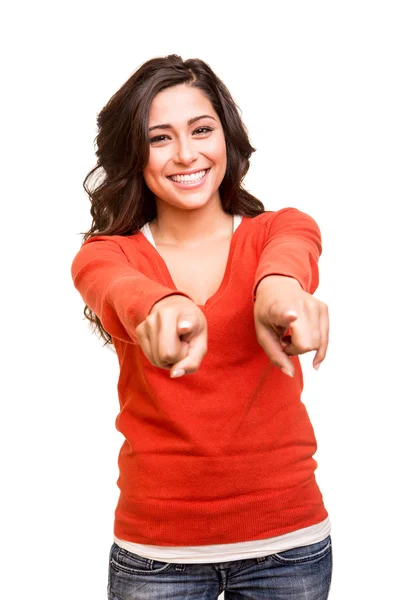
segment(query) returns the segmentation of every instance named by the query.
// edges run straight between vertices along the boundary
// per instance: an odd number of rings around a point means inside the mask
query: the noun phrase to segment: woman
[[[119,454],[119,500],[115,515],[114,542],[111,548],[108,593],[112,600],[195,599],[214,600],[224,591],[227,599],[326,599],[329,592],[332,563],[329,517],[314,475],[316,443],[312,427],[301,399],[302,377],[298,354],[315,350],[314,368],[324,360],[328,343],[328,307],[312,296],[318,284],[318,261],[321,251],[319,227],[311,217],[291,207],[271,213],[241,186],[253,150],[231,94],[206,63],[196,59],[186,61],[173,55],[150,60],[139,68],[110,100],[98,116],[97,165],[87,176],[84,186],[91,198],[93,222],[72,265],[73,282],[86,304],[85,315],[115,348],[121,366],[118,387],[120,407],[116,428],[126,437]],[[100,171],[103,177],[91,191],[86,183]]]

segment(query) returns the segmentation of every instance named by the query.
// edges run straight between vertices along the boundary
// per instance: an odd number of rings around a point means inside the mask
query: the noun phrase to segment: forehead
[[[167,88],[156,95],[151,104],[149,116],[149,127],[159,124],[169,123],[170,124],[186,124],[189,119],[199,115],[208,114],[219,120],[217,115],[209,99],[200,89],[188,86],[183,84]]]

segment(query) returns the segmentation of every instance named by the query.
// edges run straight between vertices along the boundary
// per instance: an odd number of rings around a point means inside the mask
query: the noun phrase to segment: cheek
[[[209,149],[210,155],[218,164],[222,166],[226,165],[226,150],[225,141],[223,137],[215,137]]]
[[[147,163],[143,171],[143,175],[145,180],[147,184],[162,174],[162,167],[163,163],[160,159],[160,157],[155,154],[150,152],[149,158]]]

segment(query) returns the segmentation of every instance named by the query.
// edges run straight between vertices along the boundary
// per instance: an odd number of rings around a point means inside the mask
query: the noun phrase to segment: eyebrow
[[[216,121],[216,119],[210,115],[200,115],[202,116],[197,116],[193,118],[189,119],[187,123],[189,126],[201,119],[206,118],[210,118]],[[172,125],[170,124],[159,124],[161,125],[156,125],[149,128],[149,132],[155,129],[172,129]]]

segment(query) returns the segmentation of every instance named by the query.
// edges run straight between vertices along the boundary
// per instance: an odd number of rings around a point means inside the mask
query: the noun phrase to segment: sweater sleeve
[[[262,278],[271,275],[281,275],[295,278],[299,283],[304,291],[313,294],[317,288],[319,282],[318,261],[322,251],[320,230],[314,219],[308,215],[294,208],[286,208],[274,213],[272,217],[265,224],[266,229],[263,248],[259,261],[253,288],[253,300],[255,300],[256,289]]]
[[[190,298],[187,294],[167,287],[151,279],[138,270],[128,259],[120,245],[110,237],[104,236],[94,236],[84,242],[74,259],[71,268],[71,273],[74,285],[89,308],[97,315],[106,331],[113,337],[128,342],[138,344],[136,333],[136,328],[148,315],[155,303],[162,299],[171,295],[180,295]]]

